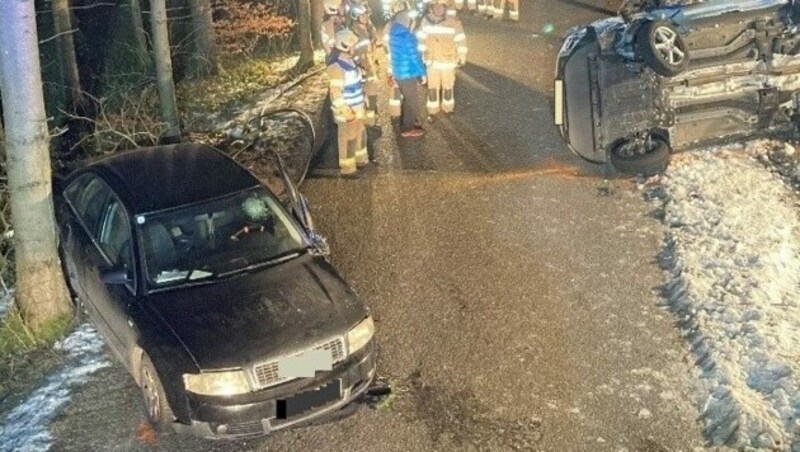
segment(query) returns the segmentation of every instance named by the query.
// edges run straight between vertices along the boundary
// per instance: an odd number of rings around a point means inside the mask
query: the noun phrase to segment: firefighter
[[[401,108],[403,99],[401,91],[398,85],[392,80],[390,87],[392,91],[389,100],[389,113],[391,118],[400,118],[402,109]],[[408,11],[412,18],[416,12],[410,8],[406,0],[396,0],[391,7],[391,19],[401,12]],[[394,21],[390,19],[384,27],[383,41],[386,53],[387,61],[391,62],[391,57],[390,48],[388,44],[390,31]],[[390,78],[392,75],[392,65],[388,63],[386,71]]]
[[[341,175],[350,175],[356,172],[358,167],[369,163],[367,148],[366,130],[364,124],[365,102],[361,69],[354,59],[354,51],[359,39],[352,31],[345,29],[338,32],[335,36],[333,50],[330,57],[330,63],[327,70],[330,81],[330,86],[329,90],[334,119],[337,125],[338,140],[339,170]]]
[[[513,21],[519,21],[519,0],[506,0],[507,5],[509,13],[509,19]]]
[[[466,63],[467,51],[466,38],[461,22],[457,17],[447,14],[447,0],[433,0],[431,11],[422,20],[417,35],[419,42],[419,48],[427,67],[428,82],[427,99],[428,114],[435,115],[441,110],[447,113],[453,113],[455,103],[453,89],[454,89],[456,68]]]
[[[323,48],[327,58],[331,55],[334,45],[336,34],[345,27],[345,20],[343,4],[341,0],[324,0],[324,15],[320,31]]]
[[[500,19],[504,19],[504,14],[507,6],[509,13],[509,19],[513,21],[519,21],[519,0],[485,0],[488,2],[486,14],[489,17]]]
[[[349,21],[349,28],[358,36],[359,40],[354,51],[355,60],[363,70],[364,78],[364,91],[366,103],[365,123],[370,126],[376,125],[377,121],[378,79],[378,61],[375,55],[375,48],[377,44],[377,34],[370,20],[370,10],[363,4],[352,4],[348,11]]]
[[[476,9],[478,14],[485,16],[488,16],[489,9],[491,6],[491,1],[493,0],[477,0]]]

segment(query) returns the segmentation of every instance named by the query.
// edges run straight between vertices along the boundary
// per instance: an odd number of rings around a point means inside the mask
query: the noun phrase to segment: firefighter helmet
[[[335,38],[334,47],[339,50],[344,52],[348,52],[352,50],[358,42],[359,40],[356,34],[349,29],[345,29],[340,31],[336,33]]]
[[[365,4],[356,3],[352,3],[348,9],[348,13],[349,17],[353,20],[357,20],[361,16],[370,12],[368,8]]]
[[[324,0],[324,10],[326,14],[331,15],[337,15],[342,4],[342,0]]]
[[[404,0],[396,0],[396,1],[392,3],[391,10],[391,12],[393,15],[398,13],[409,9],[409,7],[408,3]]]

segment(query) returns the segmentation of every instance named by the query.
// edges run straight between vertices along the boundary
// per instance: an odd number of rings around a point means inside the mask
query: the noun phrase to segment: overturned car
[[[618,171],[649,175],[659,173],[666,168],[671,152],[733,139],[795,129],[800,104],[800,3],[796,0],[705,0],[668,6],[664,0],[641,0],[623,5],[619,16],[574,28],[567,33],[557,58],[555,89],[555,121],[570,149],[581,157],[596,163],[610,162]]]

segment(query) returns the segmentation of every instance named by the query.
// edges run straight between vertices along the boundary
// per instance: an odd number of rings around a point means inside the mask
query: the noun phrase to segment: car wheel
[[[689,54],[685,43],[676,28],[667,21],[651,21],[642,25],[638,33],[637,42],[641,56],[653,71],[663,76],[670,77],[680,74],[687,68],[689,61]]]
[[[643,139],[626,138],[615,142],[609,150],[609,159],[614,168],[621,173],[639,175],[649,177],[662,173],[669,164],[670,156],[669,146],[665,140],[653,135]]]
[[[144,401],[147,419],[157,431],[161,432],[170,430],[174,421],[174,416],[167,400],[165,391],[155,368],[147,354],[144,354],[141,360],[139,374],[139,379],[140,387]]]

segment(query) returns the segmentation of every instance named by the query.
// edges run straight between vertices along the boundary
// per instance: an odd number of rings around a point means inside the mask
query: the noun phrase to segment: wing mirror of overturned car
[[[104,283],[112,285],[120,285],[129,283],[131,279],[128,273],[127,269],[120,265],[108,268],[101,270],[101,279]]]

